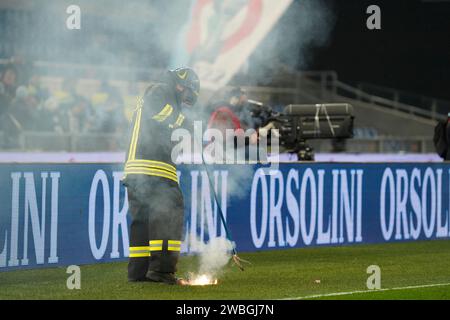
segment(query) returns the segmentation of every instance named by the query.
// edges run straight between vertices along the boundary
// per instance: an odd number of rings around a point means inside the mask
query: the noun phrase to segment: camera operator
[[[251,160],[255,161],[259,160],[258,145],[258,134],[259,124],[256,118],[254,118],[251,108],[249,106],[248,97],[246,92],[240,88],[233,88],[225,94],[225,97],[217,102],[211,104],[209,108],[212,112],[209,118],[207,126],[208,129],[217,129],[221,132],[223,137],[227,137],[226,131],[230,129],[234,130],[233,141],[227,141],[225,142],[234,144],[234,149],[238,154],[242,151],[246,161]],[[254,154],[258,155],[256,159],[250,159],[251,150],[256,151]],[[253,133],[248,134],[247,130],[254,129]]]
[[[17,80],[17,70],[12,64],[4,66],[0,73],[0,129],[3,133],[3,141],[0,142],[2,148],[17,148],[19,144],[19,137],[20,133],[23,129],[21,125],[17,120],[11,111],[12,103],[14,100],[16,94]]]
[[[248,129],[256,129],[254,126],[254,121],[251,112],[247,107],[248,103],[248,98],[246,92],[240,88],[234,88],[225,94],[225,98],[217,102],[211,104],[209,108],[212,112],[209,118],[207,126],[209,128],[219,129],[225,137],[225,129],[231,129],[236,130],[241,129],[244,131]],[[246,140],[246,144],[257,144],[257,136],[255,132],[250,138],[248,142]],[[240,131],[237,135],[242,135],[243,131]]]

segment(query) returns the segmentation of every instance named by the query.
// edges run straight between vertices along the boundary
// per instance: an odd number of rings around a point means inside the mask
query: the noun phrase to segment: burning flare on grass
[[[218,280],[206,274],[201,274],[203,275],[196,275],[191,277],[187,279],[185,285],[198,286],[212,285],[216,285],[218,284]]]

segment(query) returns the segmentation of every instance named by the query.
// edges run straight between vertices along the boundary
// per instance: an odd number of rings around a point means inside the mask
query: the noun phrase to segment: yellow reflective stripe
[[[137,146],[138,140],[139,138],[140,128],[142,113],[142,109],[141,107],[138,111],[138,118],[139,116],[138,122],[138,126],[136,134],[136,136],[134,144],[134,148],[132,156],[132,159],[135,159]]]
[[[128,156],[128,160],[133,159],[135,155],[133,153],[134,147],[134,143],[136,139],[137,135],[138,122],[139,118],[139,109],[136,109],[136,113],[134,126],[131,140],[129,152]]]
[[[140,125],[142,112],[142,108],[138,108],[134,127],[128,156],[128,160],[131,160],[135,158],[136,152],[137,143],[139,135]]]
[[[180,113],[177,118],[174,124],[169,124],[169,128],[173,128],[177,126],[181,126],[184,121],[185,117],[184,115]]]
[[[185,116],[181,114],[180,113],[175,123],[175,125],[181,126],[181,125],[183,122],[185,118]]]
[[[135,119],[132,136],[131,138],[130,145],[128,153],[128,159],[129,161],[132,157],[132,152],[135,139],[137,127],[138,115],[138,109],[136,109],[136,114]]]
[[[163,177],[170,179],[176,182],[178,182],[178,177],[165,171],[154,169],[146,169],[142,168],[136,169],[131,168],[129,169],[125,169],[125,174],[140,174]]]
[[[138,246],[136,247],[130,247],[129,250],[132,251],[140,251],[149,250],[149,246]]]
[[[141,171],[128,171],[127,170],[126,175],[131,174],[141,174],[145,175],[156,176],[166,178],[171,180],[177,183],[179,182],[178,179],[173,179],[175,178],[166,175],[154,173],[150,173]]]
[[[148,164],[136,163],[132,161],[130,161],[126,163],[126,167],[133,167],[152,168],[157,168],[176,174],[177,171],[172,169],[169,167],[156,164]]]
[[[157,165],[147,165],[135,164],[131,164],[127,163],[125,167],[125,171],[127,169],[150,169],[161,170],[168,173],[172,174],[176,176],[177,174],[177,172],[172,170],[168,170],[167,167],[165,167]]]
[[[173,108],[170,104],[166,104],[164,108],[156,115],[151,118],[157,121],[162,122],[168,118],[172,113],[173,112]]]
[[[168,240],[168,251],[181,251],[181,243],[183,243],[179,240]]]
[[[126,168],[135,169],[143,168],[141,169],[150,169],[163,170],[168,173],[171,173],[176,175],[177,173],[176,171],[170,170],[165,167],[154,165],[149,166],[138,164],[128,164],[124,167]]]
[[[150,247],[150,251],[162,251],[163,240],[150,240],[149,243]]]
[[[177,183],[179,182],[178,179],[173,178],[173,177],[161,174],[154,173],[150,173],[141,171],[130,171],[126,172],[127,176],[129,174],[141,174],[145,175],[156,176],[166,178],[171,180]]]
[[[139,110],[137,109],[142,108],[144,101],[142,97],[138,97],[137,100],[137,105],[135,110]]]
[[[136,167],[128,166],[125,168],[125,172],[127,173],[133,171],[141,171],[146,172],[150,174],[155,173],[162,174],[173,177],[173,178],[177,179],[178,177],[176,173],[154,168],[140,167]]]
[[[150,251],[150,247],[148,246],[136,246],[134,247],[129,247],[130,254],[129,255],[130,258],[146,257],[150,257],[151,256]]]
[[[171,170],[175,172],[176,172],[176,168],[174,166],[164,162],[152,160],[134,159],[129,161],[128,160],[127,164],[131,164],[150,165],[158,165],[163,167],[167,167],[167,170]]]
[[[151,255],[151,253],[150,252],[146,252],[144,253],[130,253],[129,257],[131,258],[146,257],[150,257]]]
[[[125,170],[125,174],[132,173],[139,173],[147,175],[158,175],[166,177],[177,180],[178,182],[178,176],[174,173],[170,173],[164,170],[156,169],[142,168],[140,167],[136,168],[130,167],[126,167]]]

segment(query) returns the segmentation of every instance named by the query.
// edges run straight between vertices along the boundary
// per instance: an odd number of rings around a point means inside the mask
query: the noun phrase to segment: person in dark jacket
[[[448,117],[446,127],[446,133],[447,149],[446,156],[444,160],[449,161],[450,161],[450,113],[448,113]]]
[[[434,129],[433,141],[437,154],[446,161],[450,160],[450,114],[449,112],[447,120],[438,121]]]
[[[11,103],[12,100],[15,96],[17,85],[17,70],[15,66],[11,64],[10,65],[6,65],[0,75],[0,94],[2,94],[6,96]]]
[[[146,90],[143,97],[139,100],[133,116],[131,137],[124,170],[125,176],[123,182],[127,188],[130,212],[132,217],[132,221],[130,229],[130,250],[128,272],[128,281],[151,281],[172,284],[181,284],[180,280],[176,278],[175,273],[181,246],[181,238],[183,233],[184,211],[183,197],[180,189],[175,165],[171,157],[174,144],[171,140],[172,131],[184,125],[186,114],[195,104],[199,94],[200,84],[199,79],[195,72],[188,68],[180,68],[166,73],[160,82],[151,84]]]

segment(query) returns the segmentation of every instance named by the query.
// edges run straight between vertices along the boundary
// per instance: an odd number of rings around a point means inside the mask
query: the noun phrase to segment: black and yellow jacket
[[[171,155],[174,144],[171,140],[171,135],[173,130],[183,125],[185,119],[175,93],[174,84],[170,82],[171,80],[168,74],[163,82],[153,83],[147,89],[143,97],[138,99],[138,103],[133,116],[131,137],[126,159],[123,182],[127,185],[132,184],[133,181],[140,176],[155,176],[168,179],[178,183],[178,179],[176,171],[176,167],[171,158]]]

